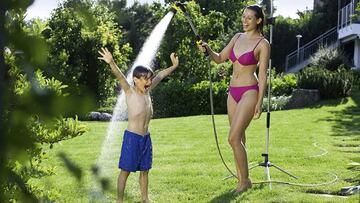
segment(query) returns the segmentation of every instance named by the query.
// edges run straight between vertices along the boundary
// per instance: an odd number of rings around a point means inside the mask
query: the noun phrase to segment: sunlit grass
[[[152,120],[150,126],[153,144],[153,168],[150,173],[150,199],[156,202],[228,202],[232,201],[255,202],[358,202],[359,196],[355,195],[344,198],[339,196],[327,197],[315,193],[339,194],[341,187],[359,184],[359,171],[346,169],[353,158],[359,157],[360,145],[360,98],[358,93],[346,100],[337,100],[327,101],[311,108],[272,112],[271,119],[269,154],[270,161],[278,166],[299,177],[297,181],[271,167],[270,172],[273,180],[285,181],[304,184],[315,184],[332,181],[336,175],[339,179],[333,184],[315,187],[303,187],[280,184],[272,184],[272,191],[267,184],[254,184],[253,189],[241,195],[233,196],[230,191],[236,187],[236,179],[221,180],[229,175],[221,162],[216,148],[210,116],[198,116]],[[56,167],[54,175],[34,182],[53,188],[59,192],[58,202],[87,202],[91,201],[114,202],[116,197],[116,184],[118,172],[117,165],[120,150],[121,136],[119,136],[116,152],[108,157],[114,164],[111,169],[107,171],[105,175],[110,181],[110,189],[106,194],[105,199],[94,199],[94,195],[91,191],[98,183],[95,176],[91,175],[91,168],[95,163],[99,155],[108,124],[104,122],[85,122],[92,130],[83,136],[57,144],[49,153],[49,158],[44,164]],[[247,146],[250,165],[254,165],[264,160],[261,156],[265,149],[265,112],[260,120],[252,122],[247,132]],[[232,152],[227,142],[227,135],[229,128],[226,115],[216,115],[216,121],[220,145],[226,161],[230,167],[234,169]],[[84,172],[82,180],[79,184],[63,165],[57,154],[64,151]],[[126,190],[126,200],[131,202],[140,200],[138,173],[130,175]],[[250,171],[250,176],[253,182],[265,181],[264,167],[257,167]]]

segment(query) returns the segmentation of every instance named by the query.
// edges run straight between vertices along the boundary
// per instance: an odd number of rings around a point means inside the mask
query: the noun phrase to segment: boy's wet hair
[[[142,77],[146,78],[147,79],[152,78],[154,74],[152,70],[151,69],[141,65],[139,65],[135,67],[133,71],[133,77],[135,77],[139,79]]]

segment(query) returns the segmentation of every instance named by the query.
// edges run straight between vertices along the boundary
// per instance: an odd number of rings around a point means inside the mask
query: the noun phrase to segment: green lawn
[[[272,180],[287,181],[294,183],[313,184],[334,180],[334,174],[339,177],[336,182],[327,186],[307,187],[292,186],[273,183],[270,191],[268,184],[254,184],[253,188],[245,193],[234,197],[230,191],[236,187],[236,179],[221,180],[229,175],[221,162],[216,148],[210,116],[198,116],[152,120],[150,126],[153,144],[153,168],[150,173],[150,199],[154,202],[283,202],[359,202],[359,194],[346,197],[337,196],[341,187],[359,184],[359,171],[348,169],[353,158],[359,159],[360,149],[360,93],[355,93],[352,97],[342,100],[335,100],[323,102],[314,107],[302,109],[272,112],[271,117],[270,142],[269,153],[271,162],[298,176],[298,180],[292,179],[272,167],[270,169]],[[49,151],[49,158],[43,164],[53,167],[56,174],[33,182],[44,187],[51,188],[57,191],[58,202],[114,202],[116,195],[116,183],[118,172],[117,165],[123,129],[126,123],[122,123],[118,133],[115,137],[102,146],[106,136],[106,131],[109,123],[101,122],[86,122],[90,129],[85,135],[55,145],[53,149]],[[247,146],[250,165],[263,161],[261,154],[265,149],[265,112],[260,120],[252,122],[247,132]],[[225,158],[230,167],[234,169],[232,152],[227,142],[227,135],[229,128],[226,115],[216,115],[216,121],[220,144]],[[140,200],[138,173],[130,175],[126,190],[126,202],[136,202]],[[65,152],[70,159],[82,169],[83,174],[80,182],[72,175],[58,156],[58,152]],[[101,165],[100,176],[109,180],[109,189],[103,196],[99,188],[99,177],[92,175],[91,168],[97,161]],[[250,176],[253,182],[265,181],[263,166],[250,170]],[[100,155],[103,147],[104,154]],[[333,196],[320,195],[321,193]]]

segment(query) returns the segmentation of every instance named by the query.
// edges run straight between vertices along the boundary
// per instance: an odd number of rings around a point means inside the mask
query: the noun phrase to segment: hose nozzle
[[[187,13],[187,11],[185,7],[186,5],[186,3],[182,3],[177,1],[176,3],[175,1],[175,6],[179,8],[182,12]]]
[[[170,9],[170,11],[174,13],[174,15],[178,12],[176,11],[181,11],[176,5],[172,5]]]

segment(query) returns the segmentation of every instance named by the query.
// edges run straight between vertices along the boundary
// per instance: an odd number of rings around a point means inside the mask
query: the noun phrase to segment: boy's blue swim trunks
[[[125,130],[123,140],[120,158],[119,164],[119,168],[129,172],[144,171],[151,169],[152,165],[152,144],[150,134],[144,136]]]

